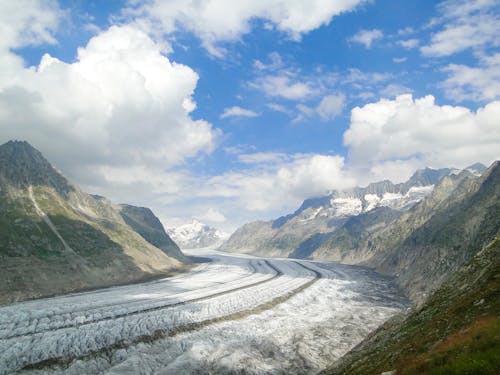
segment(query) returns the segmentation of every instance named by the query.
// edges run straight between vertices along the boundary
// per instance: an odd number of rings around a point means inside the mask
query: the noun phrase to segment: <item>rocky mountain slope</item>
[[[500,230],[500,166],[496,162],[479,177],[465,170],[456,175],[446,176],[428,197],[410,209],[398,215],[392,212],[381,215],[375,210],[350,219],[341,229],[330,235],[314,248],[309,256],[315,259],[327,260],[353,264],[362,264],[372,267],[385,274],[395,276],[398,283],[407,293],[413,301],[419,303],[451,273],[468,261],[479,249],[494,238]]]
[[[260,255],[285,257],[293,253],[298,254],[312,253],[313,249],[305,241],[311,241],[310,237],[319,234],[332,234],[344,226],[348,219],[369,212],[378,207],[385,207],[401,212],[408,210],[431,193],[435,185],[444,177],[454,171],[450,169],[426,169],[417,171],[406,183],[394,184],[388,180],[370,184],[363,188],[356,188],[344,191],[335,191],[326,196],[305,200],[299,209],[292,214],[267,222],[261,221],[247,224],[237,230],[221,248],[221,250]]]
[[[184,249],[190,249],[201,248],[220,244],[228,237],[225,233],[215,228],[209,226],[195,219],[190,223],[173,228],[167,229],[168,233],[179,246]]]
[[[132,206],[133,205],[122,204],[120,207],[120,213],[123,219],[132,229],[138,233],[151,244],[162,250],[169,256],[181,261],[186,262],[190,260],[182,253],[178,245],[169,237],[160,221],[149,208]]]
[[[0,287],[0,303],[110,285],[132,282],[168,273],[183,266],[183,258],[178,249],[170,244],[161,250],[143,237],[149,224],[144,222],[141,228],[127,224],[122,215],[130,222],[130,209],[118,207],[102,197],[95,197],[85,193],[71,183],[44,158],[41,153],[25,142],[11,141],[0,147],[0,270],[3,278]]]
[[[324,374],[347,375],[393,373],[400,375],[415,374],[471,374],[494,375],[500,373],[500,238],[496,237],[494,241],[472,258],[467,265],[459,269],[438,289],[433,293],[423,306],[410,312],[405,316],[399,316],[387,322],[373,333]]]
[[[277,223],[251,223],[238,230],[222,248],[241,250],[254,235],[254,241],[263,247],[258,251],[250,251],[258,254],[285,255],[300,258],[308,258],[369,266],[382,273],[392,276],[414,302],[420,303],[452,273],[472,258],[481,248],[498,234],[500,229],[500,168],[497,162],[486,170],[477,165],[462,170],[420,170],[405,184],[393,185],[386,181],[358,189],[306,201],[298,211],[292,215],[281,219],[280,228],[272,229]],[[276,250],[276,239],[283,240],[281,252]],[[329,211],[333,213],[318,217],[318,213]],[[305,218],[303,214],[312,210],[313,215]],[[301,241],[305,231],[307,238]],[[291,244],[294,249],[288,253]],[[416,197],[415,192],[423,193]]]

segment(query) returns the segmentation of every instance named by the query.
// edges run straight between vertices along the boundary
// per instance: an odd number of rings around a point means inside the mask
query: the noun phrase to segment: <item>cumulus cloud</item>
[[[35,45],[43,43],[56,44],[54,34],[64,14],[55,0],[20,0],[12,1],[4,0],[1,5],[0,20],[0,49],[18,48],[28,45]]]
[[[463,167],[478,161],[488,164],[500,157],[500,134],[497,120],[500,115],[500,101],[493,102],[473,112],[466,108],[458,106],[440,106],[435,103],[434,97],[430,96],[415,99],[410,95],[402,95],[392,100],[385,99],[352,109],[350,127],[344,134],[344,143],[349,149],[350,168],[354,170],[358,169],[371,178],[376,175],[380,176],[380,171],[394,175],[396,170],[412,171],[416,168],[425,166],[438,167]]]
[[[433,33],[429,44],[421,47],[420,50],[425,56],[448,56],[469,49],[480,51],[487,47],[498,47],[500,43],[498,36],[500,33],[500,19],[498,11],[498,2],[494,0],[449,0],[440,4],[439,8],[441,15],[438,19],[433,20],[433,24],[438,25],[439,30]]]
[[[258,115],[259,114],[254,111],[237,106],[232,106],[234,107],[225,108],[223,112],[220,116],[222,119],[230,117],[257,117]]]
[[[482,56],[478,66],[474,67],[460,64],[449,64],[442,70],[449,75],[441,85],[445,92],[446,96],[457,101],[462,101],[466,100],[479,101],[495,100],[500,98],[500,52],[490,56]]]
[[[75,62],[66,63],[45,53],[38,66],[26,68],[21,64],[9,64],[11,74],[0,81],[0,139],[26,139],[42,150],[45,154],[72,178],[87,185],[96,185],[128,179],[130,183],[156,174],[165,168],[181,164],[186,158],[213,151],[219,132],[204,120],[192,120],[190,113],[195,107],[192,97],[199,76],[189,67],[172,62],[160,53],[160,47],[143,32],[130,26],[115,26],[91,39],[84,48],[79,48]],[[3,56],[16,57],[12,52],[4,52]]]
[[[374,29],[370,30],[361,30],[354,35],[349,39],[352,42],[358,43],[364,45],[365,48],[370,49],[375,41],[383,38],[383,34],[381,30],[377,29]]]
[[[339,156],[312,154],[296,154],[288,156],[286,161],[271,160],[268,164],[260,164],[253,168],[237,172],[232,172],[210,178],[207,182],[207,188],[199,193],[206,197],[214,197],[214,196],[238,199],[240,204],[247,210],[260,211],[273,210],[292,207],[305,198],[326,193],[329,189],[336,188],[341,189],[353,186],[354,182],[343,170],[344,159]]]
[[[224,49],[220,46],[220,42],[239,40],[242,35],[251,31],[253,26],[252,21],[256,19],[262,19],[268,28],[272,28],[288,34],[292,38],[298,40],[302,35],[323,25],[329,24],[333,17],[345,12],[353,10],[366,0],[312,0],[305,3],[301,0],[238,1],[218,0],[209,0],[201,2],[189,0],[183,1],[173,1],[153,0],[145,3],[132,1],[125,14],[135,18],[137,23],[151,30],[160,30],[165,34],[172,34],[180,29],[194,33],[210,53],[216,56],[224,56]]]

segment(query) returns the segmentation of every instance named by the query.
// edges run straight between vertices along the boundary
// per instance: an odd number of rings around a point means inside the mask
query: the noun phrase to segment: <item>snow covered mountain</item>
[[[221,244],[228,236],[227,234],[215,228],[209,226],[195,219],[193,219],[191,223],[185,224],[175,228],[167,229],[167,232],[174,241],[183,249],[198,248]]]
[[[221,248],[222,250],[266,256],[284,257],[298,252],[304,253],[304,245],[307,249],[306,254],[316,247],[324,234],[332,233],[341,228],[349,219],[372,211],[377,208],[386,208],[381,218],[393,220],[432,193],[436,185],[446,176],[460,173],[460,170],[447,168],[439,169],[425,168],[414,173],[409,180],[403,183],[395,184],[388,180],[372,183],[365,187],[358,187],[343,191],[334,191],[325,196],[306,199],[300,207],[293,213],[268,222],[261,221],[247,224],[237,230]],[[465,169],[470,173],[477,176],[486,168],[480,164],[476,164]],[[386,220],[375,225],[387,225]]]

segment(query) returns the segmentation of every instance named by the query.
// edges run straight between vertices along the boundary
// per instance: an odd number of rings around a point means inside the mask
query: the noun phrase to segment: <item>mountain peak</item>
[[[191,223],[186,224],[173,228],[167,229],[167,232],[180,247],[185,249],[190,248],[197,248],[210,246],[220,244],[228,235],[218,230],[217,229],[203,223],[196,219],[192,219]]]
[[[26,141],[12,140],[0,146],[0,178],[17,187],[25,187],[31,185],[40,185],[52,187],[61,193],[65,195],[73,190],[66,178],[59,173],[45,158],[40,151],[39,151]]]
[[[465,170],[467,170],[476,175],[480,175],[484,173],[488,168],[483,164],[478,162],[479,163],[475,163],[465,168]]]

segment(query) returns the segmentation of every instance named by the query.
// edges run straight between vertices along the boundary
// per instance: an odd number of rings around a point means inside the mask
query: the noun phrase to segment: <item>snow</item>
[[[381,196],[374,194],[367,194],[363,197],[367,203],[364,212],[369,211],[377,207],[383,206],[401,210],[408,210],[433,192],[434,185],[428,185],[426,186],[415,186],[410,188],[406,194],[394,193],[385,193]]]
[[[197,220],[193,219],[191,223],[186,224],[173,228],[166,229],[170,237],[183,249],[200,248],[217,244],[221,244],[224,240],[228,238],[228,234],[207,225]]]
[[[362,203],[360,199],[356,198],[336,198],[330,200],[330,204],[334,212],[334,217],[339,217],[354,216],[360,214],[362,211]]]
[[[369,211],[375,208],[379,205],[381,198],[379,197],[375,194],[366,194],[364,197],[364,198],[367,203],[367,207],[366,205],[365,211]]]
[[[24,368],[25,373],[65,373],[70,374],[93,373],[123,374],[220,373],[244,370],[249,373],[316,373],[342,355],[382,322],[406,307],[406,302],[391,285],[389,281],[368,270],[358,267],[312,262],[297,262],[286,259],[264,259],[247,256],[238,256],[207,250],[202,254],[213,261],[197,266],[189,273],[151,282],[8,305],[0,308],[0,373],[4,374],[20,370],[28,365],[55,358],[70,359],[67,365],[50,365],[39,370]],[[263,310],[253,310],[292,293],[297,293],[278,304],[272,304]],[[186,330],[194,323],[202,324],[196,330]],[[322,274],[320,280],[312,270]]]

